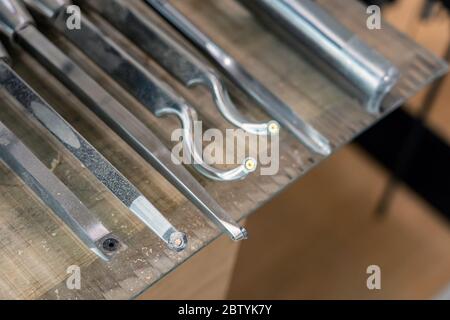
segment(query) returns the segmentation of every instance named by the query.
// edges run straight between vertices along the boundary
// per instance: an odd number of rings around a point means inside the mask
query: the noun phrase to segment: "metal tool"
[[[51,107],[41,98],[5,63],[0,63],[0,85],[8,91],[10,95],[16,99],[25,110],[27,115],[41,124],[74,156],[101,182],[133,213],[147,226],[161,238],[172,250],[181,251],[186,247],[186,235],[175,228],[134,185],[130,182],[72,127]],[[31,24],[20,31],[8,34],[12,37],[16,35],[25,42],[29,35],[34,39],[33,34],[39,35]],[[3,1],[0,5],[0,12],[4,12]],[[53,62],[60,61],[55,54]],[[31,42],[27,44],[33,46]]]
[[[269,27],[307,54],[311,59],[340,85],[360,100],[368,112],[375,113],[381,112],[382,101],[399,79],[399,72],[397,68],[380,54],[366,44],[313,1],[309,0],[266,0],[244,1],[240,0],[242,4],[247,7]]]
[[[76,94],[90,108],[139,154],[150,163],[170,182],[219,227],[228,234],[234,240],[241,240],[246,238],[247,234],[246,230],[240,227],[226,211],[216,202],[195,178],[182,166],[177,166],[172,162],[171,153],[147,126],[146,126],[116,100],[86,73],[35,29],[31,22],[26,22],[19,28],[15,39],[25,47],[62,82]],[[12,2],[16,7],[18,2]]]
[[[37,194],[42,201],[52,209],[77,236],[81,241],[97,255],[105,261],[109,261],[114,254],[118,251],[121,243],[101,222],[97,220],[79,199],[49,170],[36,157],[4,124],[0,122],[0,157],[26,184],[31,189]]]
[[[217,107],[223,116],[232,124],[250,133],[259,135],[278,134],[280,129],[277,122],[271,121],[267,123],[259,124],[252,123],[241,114],[232,101],[226,88],[219,75],[211,68],[206,65],[186,49],[167,33],[136,10],[124,0],[89,0],[84,2],[101,14],[118,29],[160,64],[176,78],[186,86],[190,87],[198,85],[203,85],[209,90],[214,100]]]
[[[314,128],[303,120],[289,107],[253,77],[232,57],[215,43],[205,34],[201,31],[167,1],[163,0],[145,0],[148,4],[160,14],[206,55],[215,62],[230,79],[239,87],[251,97],[272,117],[279,122],[282,127],[287,129],[298,139],[313,152],[323,155],[327,155],[331,154],[332,149],[328,140]]]
[[[0,124],[0,159],[4,161],[12,171],[16,173],[30,189],[32,189],[39,198],[55,212],[58,216],[77,236],[80,240],[98,256],[105,261],[109,261],[119,249],[121,245],[120,240],[115,236],[99,221],[94,217],[80,200],[48,169],[38,159],[1,121]]]
[[[68,30],[66,23],[68,17],[65,8],[72,2],[69,0],[26,0],[27,5],[43,15],[53,9],[52,17],[48,19],[51,23],[98,65],[157,117],[172,115],[178,116],[183,128],[183,140],[185,149],[192,160],[193,165],[198,172],[211,179],[218,181],[231,181],[243,179],[250,173],[256,170],[256,160],[252,158],[245,159],[242,164],[232,170],[221,170],[211,166],[204,162],[199,145],[194,140],[193,132],[194,124],[198,120],[197,113],[186,101],[179,96],[168,85],[157,78],[147,70],[86,18],[82,18],[80,30]],[[48,10],[42,10],[45,1]]]

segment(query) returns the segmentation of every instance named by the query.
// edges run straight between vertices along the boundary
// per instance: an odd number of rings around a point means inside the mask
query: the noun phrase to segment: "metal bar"
[[[94,217],[84,205],[52,172],[46,168],[34,154],[0,121],[0,157],[8,166],[13,171],[18,175],[29,188],[33,190],[40,199],[57,214],[60,219],[69,227],[84,244],[98,256],[108,262],[120,246],[120,241],[99,221]]]
[[[242,4],[263,21],[269,28],[274,30],[290,43],[299,48],[328,75],[351,94],[360,100],[369,113],[380,113],[383,99],[387,95],[397,82],[399,78],[399,70],[381,55],[363,42],[355,35],[313,1],[309,0],[259,0],[251,1],[239,0]]]
[[[170,23],[174,26],[188,39],[221,68],[222,71],[239,87],[258,103],[260,107],[281,124],[281,126],[287,129],[306,146],[312,151],[325,156],[331,154],[332,148],[328,140],[318,131],[299,117],[295,112],[253,77],[232,57],[223,49],[219,47],[216,43],[194,25],[174,7],[168,2],[164,0],[145,0],[150,6]]]
[[[130,182],[53,109],[44,101],[13,72],[7,65],[3,64],[0,68],[0,83],[25,109],[29,117],[36,120],[50,131],[55,138],[74,156],[134,214],[148,227],[160,237],[172,250],[181,251],[186,247],[186,235],[175,228],[134,185]],[[31,23],[31,18],[22,18],[23,27],[14,26],[19,30],[13,32],[14,39],[34,54],[45,56],[52,63],[54,68],[63,74],[70,74],[71,70],[65,62],[65,58],[56,50],[52,50],[52,45],[46,38],[39,33]],[[12,7],[5,9],[3,2],[0,6],[0,10],[4,16]],[[12,6],[17,4],[11,1]],[[15,12],[20,12],[18,8]],[[76,73],[76,69],[71,71]]]

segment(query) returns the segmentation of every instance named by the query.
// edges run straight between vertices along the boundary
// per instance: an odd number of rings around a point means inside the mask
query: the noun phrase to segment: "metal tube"
[[[290,43],[298,47],[341,86],[361,101],[369,113],[380,113],[383,99],[390,91],[399,79],[399,72],[396,67],[381,55],[362,41],[313,1],[309,0],[256,0],[248,1],[239,1],[264,22],[269,28],[274,30]]]

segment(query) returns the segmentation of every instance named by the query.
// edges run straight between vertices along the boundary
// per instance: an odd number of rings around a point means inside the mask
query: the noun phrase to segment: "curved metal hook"
[[[217,73],[194,55],[162,28],[135,9],[128,5],[126,0],[92,0],[88,2],[96,11],[100,13],[110,22],[162,66],[166,70],[170,73],[182,83],[189,88],[196,85],[202,85],[206,87],[211,94],[215,104],[225,119],[240,128],[249,133],[259,135],[277,134],[279,131],[279,124],[273,121],[266,123],[253,123],[244,117],[238,110],[230,98],[225,86]]]
[[[210,70],[201,73],[198,77],[191,79],[187,85],[189,88],[198,85],[205,85],[209,90],[219,111],[225,119],[237,127],[240,128],[249,133],[257,135],[274,135],[279,133],[280,129],[280,125],[275,121],[270,121],[266,123],[252,123],[242,115],[230,97],[229,93],[224,84],[217,74],[214,71]]]
[[[167,115],[176,115],[182,124],[183,134],[183,143],[192,159],[194,160],[193,165],[196,170],[203,175],[213,180],[220,181],[231,181],[242,180],[249,174],[255,171],[257,167],[257,161],[253,158],[250,157],[245,159],[242,164],[235,168],[230,170],[220,170],[209,165],[203,160],[202,153],[199,149],[194,140],[193,132],[194,128],[194,124],[198,119],[197,112],[191,107],[186,104],[181,104],[159,110],[156,114],[156,116],[161,117]]]

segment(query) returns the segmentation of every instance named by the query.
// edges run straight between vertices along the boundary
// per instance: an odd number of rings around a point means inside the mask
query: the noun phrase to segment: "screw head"
[[[279,123],[275,121],[271,121],[268,125],[268,130],[271,135],[275,135],[279,134],[281,128],[280,127]]]
[[[114,238],[108,238],[103,241],[103,249],[108,252],[113,252],[117,251],[120,245],[120,241]]]
[[[251,172],[255,171],[257,167],[257,163],[255,159],[251,158],[249,158],[245,160],[245,168],[250,172]]]
[[[177,252],[179,252],[185,249],[187,245],[187,237],[185,233],[181,232],[173,232],[170,236],[169,243],[169,247],[173,250]]]

